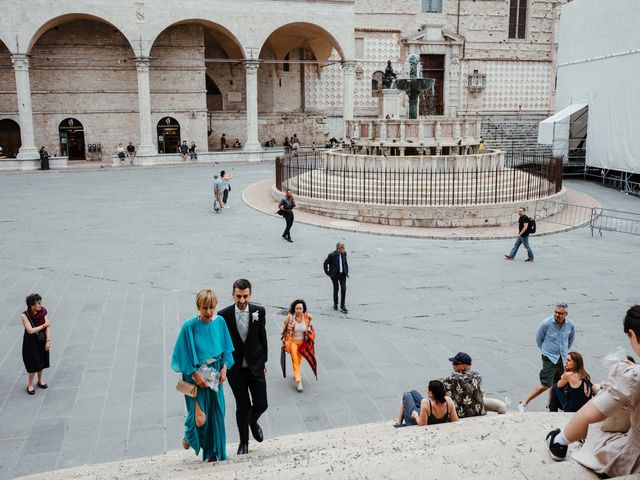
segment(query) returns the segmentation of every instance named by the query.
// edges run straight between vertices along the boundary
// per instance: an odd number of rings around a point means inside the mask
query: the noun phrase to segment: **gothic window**
[[[442,0],[422,0],[422,10],[423,12],[434,13],[441,13],[442,11]]]
[[[509,39],[524,39],[526,36],[527,0],[510,0],[509,21]]]
[[[377,94],[377,93],[382,87],[383,72],[381,71],[377,71],[373,73],[371,81],[371,89],[372,95],[374,98]]]

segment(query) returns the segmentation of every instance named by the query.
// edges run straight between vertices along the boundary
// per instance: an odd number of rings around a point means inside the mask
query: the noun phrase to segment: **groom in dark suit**
[[[268,356],[265,323],[265,308],[249,303],[252,292],[250,282],[244,278],[234,281],[232,293],[234,305],[229,306],[218,312],[225,320],[234,345],[234,365],[227,373],[228,380],[236,401],[236,419],[239,432],[240,441],[237,454],[248,454],[249,427],[255,440],[263,442],[263,433],[257,421],[267,408],[266,376],[266,364]]]
[[[333,285],[333,306],[334,310],[338,310],[338,291],[340,288],[340,309],[345,315],[348,311],[345,305],[346,289],[346,282],[349,272],[347,257],[344,243],[337,242],[335,251],[329,253],[323,264],[325,274],[331,278]]]

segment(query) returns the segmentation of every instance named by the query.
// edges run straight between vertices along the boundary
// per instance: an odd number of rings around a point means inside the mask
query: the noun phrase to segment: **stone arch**
[[[346,60],[342,46],[331,33],[320,25],[304,22],[295,22],[280,26],[269,34],[265,39],[261,48],[261,53],[266,47],[272,52],[277,60],[282,60],[292,49],[304,47],[309,49],[313,54],[316,60],[321,61],[325,61],[329,59],[334,48],[341,60]]]
[[[134,45],[129,38],[127,34],[125,34],[123,29],[119,28],[116,23],[103,17],[85,13],[68,13],[50,19],[37,28],[37,29],[31,37],[26,52],[30,53],[37,42],[44,34],[53,28],[59,27],[67,23],[79,20],[85,20],[108,24],[115,29],[126,39],[128,44],[131,48],[132,52],[136,51]]]
[[[159,120],[156,126],[158,145],[158,153],[164,154],[171,153],[176,153],[181,141],[180,123],[174,118],[170,116],[166,116]]]
[[[372,97],[376,97],[378,93],[382,88],[382,83],[384,75],[383,71],[378,70],[372,73],[371,80],[371,93]]]
[[[17,155],[22,144],[19,125],[14,119],[4,118],[0,120],[0,147],[2,147],[2,152],[0,153],[0,157],[15,158]]]
[[[61,121],[58,127],[59,135],[59,141],[61,156],[66,156],[70,160],[84,160],[86,156],[84,126],[78,119],[70,117]]]

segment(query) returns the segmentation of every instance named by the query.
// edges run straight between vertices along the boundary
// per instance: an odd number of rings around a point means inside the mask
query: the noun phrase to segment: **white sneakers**
[[[519,402],[517,406],[519,412],[524,413],[528,411],[526,405],[525,405],[521,402]]]
[[[301,393],[305,390],[304,389],[301,381],[297,383],[297,391]]]

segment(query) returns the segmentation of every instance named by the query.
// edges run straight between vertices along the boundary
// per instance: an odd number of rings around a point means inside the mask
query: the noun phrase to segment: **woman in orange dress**
[[[285,318],[281,335],[282,344],[286,352],[290,353],[293,365],[294,379],[299,393],[304,391],[301,379],[301,370],[302,356],[299,352],[299,348],[303,343],[306,337],[313,334],[312,318],[307,312],[306,302],[302,299],[298,299],[293,301],[290,307],[289,312]]]

